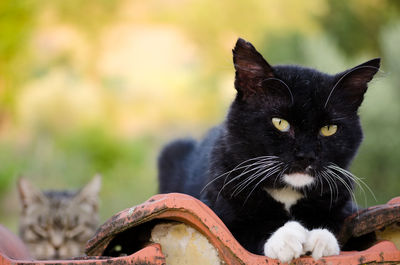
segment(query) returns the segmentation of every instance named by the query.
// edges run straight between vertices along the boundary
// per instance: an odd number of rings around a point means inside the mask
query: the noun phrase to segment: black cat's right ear
[[[253,94],[257,92],[262,85],[263,80],[274,77],[273,73],[273,69],[267,62],[260,53],[256,50],[252,44],[248,42],[243,39],[239,38],[233,50],[233,59],[235,70],[235,87],[238,92],[239,96],[246,98]]]
[[[37,204],[41,204],[45,203],[46,199],[45,197],[40,190],[33,186],[28,180],[23,178],[19,178],[18,183],[18,188],[20,199],[21,202],[24,209],[28,208],[31,205]]]
[[[364,95],[367,90],[368,84],[373,78],[375,74],[379,71],[380,65],[380,58],[375,58],[350,69],[344,72],[337,75],[338,80],[331,90],[325,104],[325,108],[330,103],[334,104],[338,104],[342,106],[342,108],[347,109],[353,111],[357,110],[363,101]]]

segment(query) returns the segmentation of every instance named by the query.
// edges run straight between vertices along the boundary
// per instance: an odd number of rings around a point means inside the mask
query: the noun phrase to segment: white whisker
[[[367,203],[366,193],[362,185],[364,185],[373,197],[376,202],[377,200],[374,193],[370,187],[360,178],[356,176],[350,172],[334,164],[331,164],[327,167],[330,168],[332,170],[336,170],[336,171],[341,173],[354,182],[361,190],[364,197],[364,202],[366,207]]]
[[[233,192],[232,194],[233,196],[237,193],[238,194],[244,190],[246,188],[255,180],[259,177],[265,174],[269,174],[269,171],[271,171],[275,169],[281,165],[283,163],[278,163],[278,164],[271,167],[264,167],[259,170],[251,176],[246,179],[241,183],[237,184],[234,188],[237,186],[237,187]]]
[[[243,165],[246,163],[256,160],[263,160],[257,162],[267,161],[272,159],[276,159],[278,157],[272,156],[262,156],[260,157],[252,158],[244,161],[239,164],[234,168],[233,169],[222,174],[216,177],[212,180],[207,183],[200,192],[201,193],[210,185],[222,177],[227,176],[227,177],[233,172],[241,169],[246,168],[250,165]]]
[[[225,180],[224,183],[220,190],[219,195],[225,187],[234,181],[237,180],[243,176],[249,173],[259,169],[260,166],[263,166],[261,165],[259,166],[254,168],[248,169],[249,167],[247,168],[243,171],[237,176],[236,176],[228,181],[228,182],[225,183]],[[256,164],[257,163],[253,163],[252,165]]]
[[[275,170],[262,178],[253,188],[247,196],[243,204],[244,205],[247,201],[253,192],[258,186],[261,183],[266,179],[274,174],[279,172],[279,169],[277,169]]]
[[[330,192],[330,208],[332,207],[333,199],[333,192],[331,183],[332,179],[331,178],[326,172],[322,171],[321,174],[327,182]],[[337,199],[338,198],[334,199],[337,200]],[[336,193],[337,195],[337,192]]]
[[[328,168],[326,168],[329,173],[336,179],[340,181],[344,186],[348,192],[351,198],[355,201],[356,205],[358,205],[357,199],[356,198],[352,189],[346,181],[344,180],[337,174],[330,169]]]
[[[276,156],[260,156],[258,157],[252,158],[239,163],[236,167],[231,170],[224,173],[216,177],[205,185],[201,192],[202,192],[213,183],[220,178],[225,177],[225,179],[217,195],[215,200],[217,200],[224,189],[233,182],[252,172],[257,171],[257,172],[252,174],[250,177],[254,176],[258,172],[264,168],[273,166],[280,162],[278,161]],[[230,176],[235,173],[235,174],[239,174],[235,176],[227,181]],[[248,181],[246,177],[244,181]]]

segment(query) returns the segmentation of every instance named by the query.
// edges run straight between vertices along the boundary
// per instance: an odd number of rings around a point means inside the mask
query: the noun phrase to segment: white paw
[[[311,252],[314,259],[318,259],[323,256],[338,255],[340,251],[339,245],[336,238],[331,232],[326,229],[314,229],[309,232],[306,242],[303,249],[307,252]]]
[[[296,258],[305,253],[303,249],[303,245],[306,241],[308,232],[300,223],[294,221],[290,221],[283,226],[276,230],[267,241],[264,246],[264,254],[271,258],[278,259],[282,262],[288,262],[293,259]]]

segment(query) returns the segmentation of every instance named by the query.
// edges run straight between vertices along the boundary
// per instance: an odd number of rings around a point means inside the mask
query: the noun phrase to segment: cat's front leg
[[[305,252],[311,252],[311,254],[314,259],[318,259],[323,256],[338,255],[340,251],[339,245],[337,240],[335,236],[331,232],[326,229],[314,229],[309,231],[306,242],[304,245]]]
[[[264,245],[264,254],[271,258],[278,259],[283,262],[288,262],[293,259],[296,258],[305,253],[303,246],[306,243],[309,231],[305,228],[299,223],[295,221],[289,221],[284,225],[274,232]]]

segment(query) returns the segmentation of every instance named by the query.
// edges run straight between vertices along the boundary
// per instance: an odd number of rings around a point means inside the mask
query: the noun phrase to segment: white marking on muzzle
[[[309,185],[313,183],[314,182],[314,178],[308,174],[300,173],[294,173],[290,174],[284,174],[283,177],[284,182],[285,182],[293,187],[298,188],[304,187]]]

